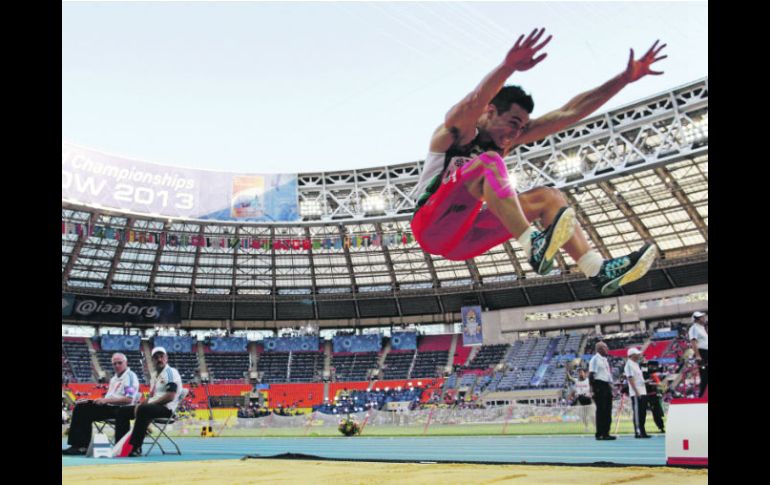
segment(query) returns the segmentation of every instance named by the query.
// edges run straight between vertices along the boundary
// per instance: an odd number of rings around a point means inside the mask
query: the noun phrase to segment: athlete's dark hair
[[[534,106],[534,102],[531,96],[525,92],[521,87],[513,85],[504,86],[492,100],[490,104],[494,105],[499,113],[503,113],[509,110],[512,104],[517,104],[529,113],[532,113]]]

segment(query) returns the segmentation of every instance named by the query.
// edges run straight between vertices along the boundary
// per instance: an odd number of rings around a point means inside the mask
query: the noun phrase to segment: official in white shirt
[[[121,408],[131,408],[139,396],[139,381],[137,375],[128,367],[126,355],[116,352],[112,357],[112,364],[115,372],[110,381],[108,390],[103,398],[92,400],[81,400],[77,402],[73,411],[68,440],[69,447],[61,452],[65,455],[85,455],[91,440],[91,430],[93,422],[108,419],[116,419]]]
[[[643,373],[638,363],[642,354],[636,347],[630,347],[627,352],[627,360],[624,369],[624,373],[628,381],[629,395],[631,399],[634,426],[636,438],[650,438],[645,429],[645,422],[647,410],[646,389]]]
[[[596,407],[596,432],[595,436],[596,440],[615,440],[616,437],[610,435],[612,408],[612,376],[610,366],[607,358],[608,352],[608,346],[603,342],[598,342],[595,347],[596,352],[589,362],[589,380],[593,392],[593,396]]]
[[[147,428],[152,420],[156,418],[170,418],[177,407],[182,386],[182,382],[178,371],[168,365],[168,356],[164,347],[154,347],[151,353],[152,362],[157,374],[151,385],[151,396],[148,400],[120,412],[116,424],[116,442],[130,429],[130,420],[135,418],[134,428],[129,442],[133,447],[128,456],[133,457],[143,456],[141,447],[147,432]]]
[[[707,314],[699,311],[695,311],[692,316],[693,323],[689,330],[688,334],[690,341],[691,348],[693,349],[694,355],[699,364],[700,378],[700,383],[699,396],[703,396],[708,384],[708,330],[707,332],[708,319]]]

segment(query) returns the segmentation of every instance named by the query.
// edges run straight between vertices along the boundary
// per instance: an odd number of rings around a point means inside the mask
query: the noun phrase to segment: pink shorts
[[[431,254],[458,261],[465,260],[478,256],[513,237],[494,214],[486,208],[482,210],[483,201],[472,196],[465,186],[466,181],[483,174],[490,185],[501,196],[515,195],[515,191],[508,185],[507,170],[501,157],[482,154],[459,167],[450,167],[440,186],[415,213],[411,222],[413,234],[422,249]]]

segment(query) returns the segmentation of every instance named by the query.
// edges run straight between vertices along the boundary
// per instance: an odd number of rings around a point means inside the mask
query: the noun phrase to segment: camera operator
[[[664,414],[662,406],[660,388],[661,383],[665,380],[666,375],[662,373],[658,362],[654,360],[642,363],[641,367],[645,381],[645,385],[647,393],[647,405],[652,412],[654,421],[660,432],[665,434],[664,419]]]

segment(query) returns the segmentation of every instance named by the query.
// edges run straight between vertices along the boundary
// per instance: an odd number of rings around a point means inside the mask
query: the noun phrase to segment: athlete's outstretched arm
[[[508,78],[516,71],[525,71],[530,69],[547,57],[545,53],[535,56],[551,39],[550,35],[542,42],[538,44],[545,29],[534,29],[525,39],[524,34],[520,36],[515,44],[507,54],[503,62],[487,75],[476,88],[458,103],[450,109],[445,118],[444,124],[437,129],[431,141],[431,151],[438,152],[444,152],[456,142],[463,144],[471,141],[475,135],[476,123],[493,98],[500,90]]]
[[[557,109],[531,121],[516,140],[516,144],[522,144],[536,141],[566,128],[591,114],[619,92],[622,88],[648,74],[655,75],[664,74],[660,72],[651,70],[651,65],[667,57],[666,55],[658,57],[658,55],[667,44],[657,47],[659,41],[656,41],[646,54],[638,60],[634,60],[634,52],[631,48],[627,66],[625,71],[596,88],[576,96],[561,108]]]

